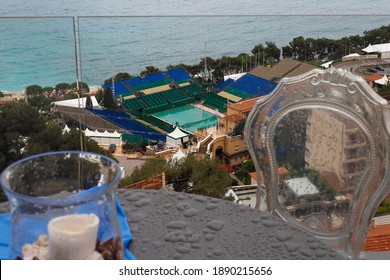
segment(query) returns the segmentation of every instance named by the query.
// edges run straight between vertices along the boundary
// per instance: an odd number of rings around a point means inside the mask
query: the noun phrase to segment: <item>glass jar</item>
[[[61,152],[51,152],[30,157],[19,161],[6,168],[1,176],[1,184],[8,198],[11,208],[10,259],[123,259],[123,245],[116,207],[116,191],[121,175],[120,167],[114,160],[98,154],[76,151],[63,151]]]

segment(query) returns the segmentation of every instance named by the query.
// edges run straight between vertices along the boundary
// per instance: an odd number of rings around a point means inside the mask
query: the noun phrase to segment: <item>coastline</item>
[[[5,91],[0,90],[5,96],[10,97],[17,97],[24,98],[25,96],[25,92],[23,91],[9,91],[3,90]],[[102,87],[100,86],[93,86],[88,88],[90,89],[89,94],[96,94],[96,92]]]

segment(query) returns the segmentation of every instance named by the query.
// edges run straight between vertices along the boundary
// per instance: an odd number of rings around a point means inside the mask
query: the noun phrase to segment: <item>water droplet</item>
[[[199,249],[203,247],[201,245],[197,243],[193,243],[192,245],[191,243],[191,248],[195,249]]]
[[[131,223],[137,223],[143,220],[143,215],[140,213],[131,213],[129,216],[128,214],[129,220]]]
[[[175,253],[173,256],[173,259],[182,259],[183,255],[179,253]]]
[[[201,239],[202,236],[199,234],[195,234],[191,236],[188,240],[188,242],[193,243],[198,243]]]
[[[214,203],[210,203],[206,205],[206,209],[208,210],[212,210],[217,208],[218,206],[219,205]]]
[[[182,202],[184,203],[179,203],[176,205],[176,209],[182,211],[183,211],[190,208],[191,206],[191,204],[187,202]]]
[[[145,198],[146,194],[142,193],[135,193],[128,197],[127,198],[128,201],[134,202],[139,200]]]
[[[215,231],[219,231],[223,228],[224,224],[224,222],[220,220],[214,220],[212,221],[208,222],[206,226],[211,229]]]
[[[279,225],[279,222],[274,220],[263,220],[262,223],[264,226],[269,227],[274,227]]]
[[[288,232],[285,232],[279,231],[277,235],[277,239],[282,242],[284,242],[292,238],[293,238],[292,234]]]
[[[221,256],[223,254],[223,250],[221,249],[214,249],[213,252],[214,255],[217,256]]]
[[[189,209],[188,209],[182,214],[186,217],[192,217],[198,214],[200,212],[196,209],[193,208]]]
[[[315,253],[316,256],[319,257],[323,257],[327,255],[327,252],[323,250],[317,250]]]
[[[136,207],[140,207],[145,206],[151,203],[152,202],[148,199],[142,199],[138,201],[134,204]]]
[[[303,256],[307,257],[311,257],[312,255],[311,251],[307,249],[303,249],[300,251]]]
[[[183,229],[187,227],[187,223],[183,221],[172,221],[168,223],[167,228],[178,229]]]
[[[194,198],[195,201],[203,203],[208,201],[207,200],[205,197],[204,197],[198,196]]]
[[[176,248],[176,251],[182,254],[186,254],[191,252],[191,248],[186,246],[180,246]]]
[[[313,249],[314,250],[319,248],[321,246],[316,242],[314,243],[312,243],[308,245],[310,249]]]
[[[167,234],[164,236],[164,240],[168,242],[177,242],[179,240],[180,232],[176,232],[178,231],[175,232],[171,232]]]
[[[212,234],[205,234],[205,235],[204,237],[206,241],[211,241],[216,237]]]
[[[300,247],[301,249],[301,244],[298,243],[293,241],[289,241],[284,243],[285,247],[288,252],[293,252],[299,249]]]

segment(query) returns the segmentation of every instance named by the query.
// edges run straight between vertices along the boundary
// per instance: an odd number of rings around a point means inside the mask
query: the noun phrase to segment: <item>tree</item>
[[[247,160],[242,163],[242,169],[246,170],[248,172],[254,172],[256,171],[254,165],[252,158]]]
[[[0,111],[0,171],[10,164],[22,158],[23,158],[23,151],[26,147],[29,139],[32,135],[43,130],[45,126],[45,119],[39,114],[38,110],[24,103],[9,103],[4,105]]]
[[[262,55],[264,51],[264,47],[263,44],[257,44],[251,51],[253,55],[259,54]]]
[[[3,98],[4,97],[4,93],[0,91],[0,98]]]
[[[92,101],[91,96],[87,96],[86,103],[86,108],[93,108],[93,104]]]
[[[88,83],[83,82],[79,82],[79,86],[81,91],[80,91],[82,94],[89,93],[90,90],[88,85],[86,84]],[[69,86],[69,90],[71,90],[76,93],[77,93],[77,82],[74,83]]]
[[[133,76],[126,72],[121,72],[117,73],[114,77],[114,82],[118,82],[124,80],[130,79],[136,77],[134,76]],[[108,84],[112,83],[112,77],[109,78],[104,81],[104,84]]]
[[[109,87],[105,89],[104,92],[103,106],[107,109],[114,109],[116,108],[116,104],[113,98],[112,89]]]
[[[44,94],[49,97],[53,95],[55,93],[55,89],[52,87],[44,87],[42,90],[43,94]]]
[[[65,95],[70,89],[70,85],[67,83],[60,83],[55,86],[55,91],[57,95],[62,96],[60,95]]]
[[[387,83],[379,88],[378,92],[382,97],[386,97],[384,96],[388,97],[390,94],[390,84],[388,81]]]
[[[99,88],[96,92],[95,96],[98,103],[100,104],[101,102],[104,98],[104,90],[101,88]]]
[[[220,198],[223,198],[231,184],[232,180],[226,171],[219,166],[218,162],[207,158],[201,159],[196,158],[194,155],[189,155],[183,160],[176,162],[163,160],[159,158],[146,160],[144,164],[140,167],[136,167],[132,174],[121,181],[120,186],[123,186],[146,179],[161,173],[165,171],[167,183],[172,184],[175,191],[192,193]]]
[[[31,95],[27,97],[27,100],[28,104],[37,109],[41,112],[48,114],[50,110],[51,106],[52,100],[51,98],[47,97],[43,94],[38,94],[40,95]]]
[[[145,76],[149,74],[161,72],[160,69],[157,68],[153,66],[146,66],[146,70],[143,70],[140,74],[141,76]]]
[[[27,86],[25,91],[27,96],[42,94],[43,92],[43,88],[41,86],[37,85],[30,85],[28,86]]]
[[[96,141],[88,137],[84,136],[84,135],[80,130],[72,129],[68,133],[64,133],[62,137],[62,143],[60,147],[59,146],[59,150],[81,150],[81,143],[83,146],[83,150],[86,151],[101,154],[107,156],[116,160],[108,151],[100,147]]]
[[[275,43],[271,41],[267,41],[266,43],[266,47],[264,49],[265,55],[267,59],[268,64],[271,64],[271,62],[276,61],[278,61],[280,57],[281,50],[277,47]],[[271,59],[273,58],[274,60]]]

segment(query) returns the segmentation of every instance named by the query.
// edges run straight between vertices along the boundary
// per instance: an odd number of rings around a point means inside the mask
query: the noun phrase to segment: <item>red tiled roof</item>
[[[367,238],[365,251],[390,251],[390,225],[388,224],[386,225],[382,225],[371,228],[370,230]]]
[[[235,110],[242,112],[247,112],[251,111],[257,101],[261,98],[264,98],[262,97],[264,96],[252,99],[251,99],[236,103],[228,105],[228,107],[229,107]]]
[[[246,119],[242,116],[238,114],[231,114],[233,115],[229,115],[225,117],[226,120],[235,122],[239,122],[244,120]]]
[[[375,81],[382,78],[383,76],[379,74],[374,74],[366,76],[363,78],[368,81]]]

